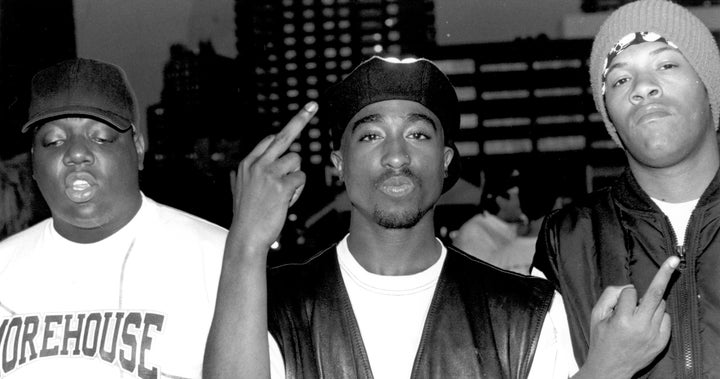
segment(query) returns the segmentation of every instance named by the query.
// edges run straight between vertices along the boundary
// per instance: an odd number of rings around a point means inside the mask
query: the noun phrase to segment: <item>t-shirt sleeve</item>
[[[271,379],[285,379],[285,372],[284,361],[278,345],[272,335],[268,331],[269,358],[270,356],[270,373]]]
[[[537,349],[533,361],[528,378],[531,379],[545,379],[549,378],[556,379],[566,379],[577,373],[578,367],[573,354],[570,335],[569,328],[562,298],[559,293],[555,291],[551,307],[546,317],[542,327]]]

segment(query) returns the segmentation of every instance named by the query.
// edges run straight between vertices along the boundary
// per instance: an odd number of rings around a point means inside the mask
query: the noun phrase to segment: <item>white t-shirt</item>
[[[668,218],[675,233],[678,245],[683,245],[687,226],[693,210],[696,206],[699,199],[689,201],[680,203],[671,203],[660,200],[659,199],[651,198]]]
[[[347,249],[347,235],[337,246],[338,259],[344,281],[370,362],[374,378],[409,378],[420,341],[426,317],[447,252],[443,245],[441,256],[435,264],[420,273],[404,276],[386,276],[370,273],[359,264]],[[530,379],[567,378],[577,372],[577,366],[574,359],[564,306],[560,295],[556,292],[549,312],[544,322],[529,377]],[[271,374],[272,379],[285,378],[283,358],[276,341],[269,334]]]
[[[30,378],[132,378],[141,377],[200,378],[205,344],[212,318],[226,235],[225,229],[176,209],[159,204],[143,195],[141,208],[128,224],[110,237],[96,243],[78,244],[65,239],[55,231],[51,218],[0,242],[0,377],[13,379]]]

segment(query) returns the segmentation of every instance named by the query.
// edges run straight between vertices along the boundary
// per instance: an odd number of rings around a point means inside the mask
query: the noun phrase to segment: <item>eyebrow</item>
[[[370,114],[370,115],[363,117],[362,118],[355,121],[352,126],[351,133],[354,133],[359,126],[363,124],[376,122],[381,120],[382,119],[382,115],[378,114]]]
[[[422,113],[409,113],[403,118],[407,121],[414,122],[422,120],[428,123],[432,126],[433,130],[437,131],[437,126],[433,119],[427,115]],[[359,126],[363,124],[377,122],[382,120],[383,115],[379,114],[371,114],[357,120],[352,124],[351,133],[354,133]]]
[[[437,127],[435,123],[432,119],[432,118],[425,114],[421,113],[411,113],[407,115],[406,120],[413,122],[416,121],[422,120],[427,122],[432,126],[433,130],[437,131]]]
[[[675,51],[679,53],[679,50],[668,45],[666,45],[658,48],[650,52],[649,55],[653,56],[653,57],[658,55],[663,52],[668,50]],[[626,62],[618,62],[611,65],[610,66],[607,71],[607,76],[615,69],[624,67],[628,65]]]

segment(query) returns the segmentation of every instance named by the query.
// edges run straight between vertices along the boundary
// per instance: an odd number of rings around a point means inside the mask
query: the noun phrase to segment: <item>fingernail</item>
[[[314,102],[310,102],[305,105],[304,108],[306,111],[311,113],[317,110],[318,106],[318,104],[317,103],[313,101]]]
[[[677,259],[672,259],[668,262],[671,268],[676,269],[679,264],[679,258],[675,257],[673,257]]]

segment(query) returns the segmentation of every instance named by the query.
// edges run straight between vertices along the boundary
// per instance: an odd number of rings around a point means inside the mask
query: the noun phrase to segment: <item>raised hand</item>
[[[590,345],[587,362],[582,369],[590,369],[600,377],[629,378],[638,371],[647,366],[665,347],[669,340],[671,328],[670,316],[665,311],[665,302],[663,298],[668,283],[679,262],[679,258],[674,256],[667,259],[661,266],[642,299],[638,303],[636,289],[631,285],[618,287],[612,286],[605,289],[592,311]]]
[[[265,138],[240,162],[237,174],[233,178],[234,215],[226,243],[222,269],[217,294],[216,307],[205,350],[203,378],[268,378],[270,365],[268,351],[266,258],[270,246],[278,236],[284,224],[288,209],[297,199],[305,183],[305,175],[300,169],[300,157],[294,153],[285,153],[294,140],[317,112],[318,106],[315,102],[310,102],[276,135]]]
[[[233,242],[241,244],[245,247],[266,251],[276,239],[281,231],[289,208],[298,198],[305,184],[305,175],[300,169],[301,160],[299,155],[293,152],[285,153],[292,143],[315,114],[318,108],[317,102],[310,102],[299,111],[278,134],[269,136],[262,140],[239,164],[237,173],[233,178],[234,216],[230,230],[234,235]]]

